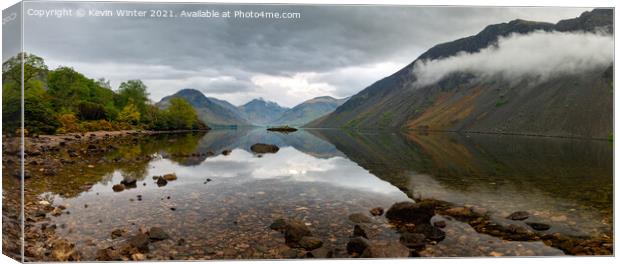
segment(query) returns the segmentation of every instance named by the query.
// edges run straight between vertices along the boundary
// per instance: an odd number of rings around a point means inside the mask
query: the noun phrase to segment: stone
[[[46,216],[46,212],[44,211],[38,210],[34,212],[34,216],[37,217],[44,217]]]
[[[157,187],[161,187],[167,185],[167,183],[168,181],[162,177],[158,177],[156,183],[159,186]]]
[[[446,226],[446,222],[443,220],[438,220],[440,221],[436,221],[432,224],[435,224],[433,225],[439,228],[445,228]]]
[[[353,231],[353,237],[357,237],[357,236],[361,237],[368,238],[366,231],[359,225],[355,225]]]
[[[383,215],[384,211],[385,210],[381,207],[377,207],[373,208],[369,211],[371,215],[375,216],[379,216]]]
[[[279,151],[279,147],[278,147],[274,145],[259,143],[252,145],[250,148],[252,152],[264,154],[265,153],[276,153]]]
[[[55,260],[60,261],[67,261],[71,260],[75,261],[79,260],[79,255],[75,250],[75,245],[71,243],[64,239],[60,239],[52,242],[52,256]]]
[[[409,248],[416,249],[421,249],[425,247],[426,245],[426,236],[423,234],[419,233],[403,232],[400,237],[399,240],[403,245]]]
[[[528,213],[524,211],[518,211],[510,214],[507,218],[508,219],[514,220],[518,221],[527,219],[529,217],[529,213]]]
[[[146,259],[146,256],[144,254],[140,253],[136,253],[131,255],[131,259],[134,261],[141,261]]]
[[[323,245],[323,243],[319,238],[311,236],[305,236],[301,238],[298,243],[300,247],[305,249],[308,250],[313,250],[319,248]]]
[[[332,258],[333,256],[333,251],[330,249],[325,247],[321,247],[308,252],[307,255],[308,257],[317,258]]]
[[[539,231],[545,231],[550,229],[551,227],[550,225],[542,223],[532,222],[526,222],[526,224],[530,226],[533,229]]]
[[[292,220],[288,222],[287,223],[284,232],[285,239],[286,243],[290,245],[294,245],[298,243],[304,236],[310,236],[311,234],[310,230],[307,227],[302,221],[296,220]]]
[[[442,230],[439,228],[429,224],[430,223],[425,223],[427,224],[420,224],[415,226],[415,233],[420,233],[424,235],[428,240],[439,242],[445,239],[446,233]]]
[[[122,259],[118,251],[111,247],[103,249],[101,249],[97,250],[95,259],[99,261],[121,261]]]
[[[164,240],[169,238],[169,235],[162,230],[164,229],[157,227],[153,227],[148,231],[148,235],[151,240]]]
[[[150,244],[149,237],[145,234],[141,233],[131,237],[128,241],[129,245],[130,245],[142,251],[146,251],[148,250],[149,242]]]
[[[370,223],[371,221],[371,219],[367,216],[361,213],[356,213],[349,215],[348,218],[351,222],[356,223]]]
[[[278,231],[284,231],[286,227],[286,222],[284,219],[280,218],[281,219],[277,219],[270,225],[270,229]]]
[[[402,202],[396,203],[390,207],[386,213],[386,218],[393,221],[400,221],[414,223],[428,223],[433,216],[435,205],[431,202],[422,201],[418,203],[406,202]]]
[[[369,241],[366,239],[362,237],[354,237],[349,240],[349,241],[346,246],[347,250],[347,253],[361,255],[364,251],[369,245]]]
[[[464,207],[452,207],[454,208],[450,208],[444,211],[444,214],[457,218],[470,218],[474,217],[474,215],[470,208]]]
[[[134,177],[130,176],[124,176],[122,182],[121,180],[121,184],[122,184],[126,186],[135,186],[137,181]]]
[[[169,173],[171,174],[166,174],[161,177],[167,181],[172,181],[177,180],[177,177],[175,173]]]
[[[365,249],[361,255],[362,258],[402,258],[409,257],[411,251],[406,247],[399,243],[394,241],[372,241]]]
[[[115,239],[124,235],[127,233],[125,230],[121,229],[116,229],[111,232],[111,238],[114,239]]]
[[[115,184],[117,185],[113,185],[112,188],[114,192],[120,192],[124,190],[125,188],[125,186],[121,184]]]

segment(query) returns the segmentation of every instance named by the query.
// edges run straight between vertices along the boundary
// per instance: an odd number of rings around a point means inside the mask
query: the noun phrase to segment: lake
[[[350,214],[364,214],[371,222],[363,224],[370,240],[399,241],[400,229],[382,216],[370,216],[369,210],[376,207],[387,209],[394,203],[430,198],[468,207],[482,208],[496,223],[528,227],[524,222],[505,219],[512,212],[528,211],[529,220],[548,224],[550,228],[542,234],[559,233],[576,237],[611,236],[613,228],[613,146],[606,141],[497,135],[442,133],[361,132],[337,130],[301,130],[287,135],[260,129],[213,130],[206,133],[167,134],[138,137],[129,144],[115,144],[113,150],[99,154],[89,154],[88,161],[63,165],[55,177],[45,177],[34,174],[24,187],[39,199],[65,206],[66,210],[38,224],[55,225],[57,235],[75,243],[84,260],[96,260],[99,249],[119,245],[126,236],[160,226],[169,238],[149,244],[148,259],[266,259],[303,257],[306,253],[286,246],[284,235],[269,228],[276,219],[299,219],[337,257],[349,257],[346,248],[356,223]],[[468,223],[435,215],[448,223],[443,229],[446,238],[429,244],[417,254],[424,256],[563,255],[563,251],[539,241],[512,241],[475,231]],[[256,154],[250,148],[255,143],[273,144],[280,148],[276,153]],[[154,177],[174,173],[178,178],[159,186]],[[114,191],[113,186],[127,179],[137,180],[122,191]],[[67,153],[60,151],[55,158],[68,159]],[[120,239],[110,234],[117,229]]]

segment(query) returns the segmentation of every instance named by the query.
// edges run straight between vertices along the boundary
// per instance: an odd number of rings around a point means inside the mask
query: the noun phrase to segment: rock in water
[[[129,245],[130,245],[136,248],[141,251],[147,251],[148,249],[149,241],[149,237],[145,234],[141,234],[143,233],[131,237],[128,241]]]
[[[386,213],[386,217],[390,220],[400,221],[414,223],[428,223],[433,216],[435,205],[431,202],[422,201],[418,203],[406,202],[402,202],[396,203],[390,207]]]
[[[361,237],[368,238],[365,230],[359,225],[355,225],[354,228],[353,233],[353,237],[357,237],[357,236]]]
[[[446,223],[445,220],[438,220],[440,221],[436,221],[432,224],[435,226],[439,228],[444,228],[446,227]]]
[[[320,247],[322,248],[315,249],[309,252],[308,252],[307,256],[309,257],[318,258],[332,258],[333,256],[333,251],[325,247]]]
[[[128,176],[124,176],[123,181],[122,179],[121,184],[126,185],[135,185],[137,181],[134,177]]]
[[[167,180],[166,180],[162,177],[158,177],[156,183],[159,186],[157,187],[161,187],[167,185]]]
[[[75,260],[73,261],[79,260],[79,255],[75,250],[75,245],[70,243],[66,240],[65,239],[61,239],[52,242],[52,255],[56,261],[62,261]]]
[[[323,244],[323,243],[319,238],[310,236],[305,236],[301,238],[298,243],[300,247],[310,251],[321,247]]]
[[[350,254],[356,254],[361,255],[364,251],[369,245],[369,241],[366,239],[362,237],[352,237],[347,244],[347,252]]]
[[[401,234],[400,239],[399,239],[402,244],[409,248],[416,249],[421,249],[425,247],[426,243],[425,241],[426,237],[424,234],[418,233],[405,232]]]
[[[290,220],[286,225],[284,233],[286,243],[290,245],[295,245],[305,236],[310,236],[311,234],[310,230],[309,230],[303,222],[298,220]]]
[[[376,216],[380,216],[384,213],[384,209],[381,207],[377,207],[370,210],[371,215]]]
[[[520,220],[524,220],[528,218],[530,214],[524,211],[516,211],[518,212],[514,212],[507,217],[508,219],[520,221]]]
[[[474,216],[473,212],[469,208],[465,207],[454,207],[452,208],[446,209],[444,213],[447,215],[457,218],[470,218]]]
[[[111,238],[114,239],[115,239],[122,236],[126,234],[126,231],[122,229],[116,229],[111,232]]]
[[[252,145],[250,149],[254,152],[257,153],[275,153],[279,151],[279,147],[278,147],[274,145],[258,143],[253,145]]]
[[[356,213],[349,215],[348,218],[351,222],[356,223],[370,223],[371,221],[371,219],[367,216],[361,213]]]
[[[526,222],[526,224],[530,226],[533,229],[539,231],[544,231],[550,229],[550,225],[542,223],[530,222]]]
[[[168,234],[163,231],[164,230],[158,227],[153,227],[148,231],[148,235],[151,240],[164,240],[169,238]]]
[[[361,255],[362,258],[398,258],[409,257],[411,251],[406,247],[399,243],[394,241],[372,241],[365,249]]]
[[[177,180],[177,177],[175,173],[169,173],[171,174],[166,174],[162,176],[163,178],[164,179],[168,181],[172,181]]]
[[[416,233],[420,233],[424,235],[428,240],[439,242],[445,239],[446,233],[442,230],[428,223],[423,223],[425,224],[419,224],[415,226],[414,231]]]
[[[125,188],[125,186],[121,184],[115,184],[117,185],[113,185],[112,188],[114,192],[120,192],[124,190]]]
[[[286,222],[284,219],[280,218],[281,219],[277,219],[270,225],[270,229],[278,231],[284,231],[286,227]]]

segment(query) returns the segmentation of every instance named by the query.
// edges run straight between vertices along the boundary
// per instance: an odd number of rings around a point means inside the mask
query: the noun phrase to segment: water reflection
[[[334,130],[312,130],[313,134],[335,144],[349,158],[378,177],[400,187],[411,196],[431,197],[460,204],[485,206],[500,220],[511,212],[522,210],[533,212],[540,220],[551,221],[554,227],[549,232],[560,231],[578,235],[588,235],[611,232],[613,188],[612,145],[605,141],[470,134],[465,135],[445,133],[434,134],[362,133],[346,133]]]
[[[372,133],[362,133],[333,130],[307,130],[285,135],[256,129],[251,130],[216,130],[203,134],[160,135],[140,138],[130,144],[114,146],[115,150],[100,157],[91,157],[90,162],[63,166],[58,176],[27,182],[27,189],[54,197],[54,203],[68,205],[71,212],[52,219],[60,228],[58,232],[76,242],[92,260],[96,249],[114,243],[109,239],[110,231],[117,228],[134,229],[156,226],[164,226],[173,238],[185,238],[192,247],[177,250],[186,256],[214,254],[232,246],[241,251],[244,258],[270,258],[279,256],[273,251],[256,254],[256,250],[244,251],[248,243],[268,248],[277,248],[284,243],[267,228],[273,219],[280,217],[299,218],[311,225],[322,239],[334,247],[344,248],[351,231],[346,217],[351,213],[364,212],[375,206],[388,207],[395,202],[420,196],[435,198],[459,204],[483,206],[500,222],[507,214],[519,210],[532,212],[532,219],[552,224],[549,232],[560,232],[579,235],[590,235],[612,232],[612,148],[608,142],[483,135]],[[443,241],[436,248],[439,255],[483,255],[502,247],[522,247],[535,251],[514,254],[546,255],[560,253],[539,244],[508,243],[486,236],[479,236],[480,242],[493,240],[496,245],[485,250],[459,253],[452,245],[463,242],[453,236]],[[258,142],[277,145],[281,149],[275,154],[256,155],[250,151],[250,146]],[[137,179],[136,188],[113,193],[111,186],[128,177]],[[161,187],[157,186],[151,177],[175,172],[179,179]],[[153,254],[167,253],[176,241],[163,241],[154,249]],[[378,235],[397,240],[397,234],[386,230]],[[463,228],[470,239],[474,230]]]

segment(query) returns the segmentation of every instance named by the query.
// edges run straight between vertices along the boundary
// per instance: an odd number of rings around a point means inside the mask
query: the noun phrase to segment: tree
[[[24,65],[24,76],[23,82],[26,87],[30,81],[36,78],[44,78],[45,74],[47,73],[48,69],[43,59],[33,54],[29,54],[24,52],[20,52],[20,53],[4,62],[2,66],[2,70],[3,74],[2,78],[3,82],[11,81],[21,85],[22,79],[21,75],[22,71],[22,60]]]
[[[126,105],[118,115],[118,121],[128,124],[130,124],[135,125],[139,123],[140,119],[140,113],[135,105],[131,102]]]
[[[130,103],[134,104],[135,106],[141,114],[145,114],[146,110],[146,106],[148,102],[148,98],[149,94],[147,91],[147,86],[140,80],[129,80],[129,81],[121,83],[118,90],[118,106],[123,107]]]
[[[112,89],[111,86],[110,81],[105,79],[106,78],[98,78],[96,82],[100,87],[105,88],[110,90]]]
[[[170,106],[166,109],[171,125],[175,129],[192,129],[196,123],[198,119],[197,114],[195,110],[185,99],[179,98],[172,98],[170,101]]]

